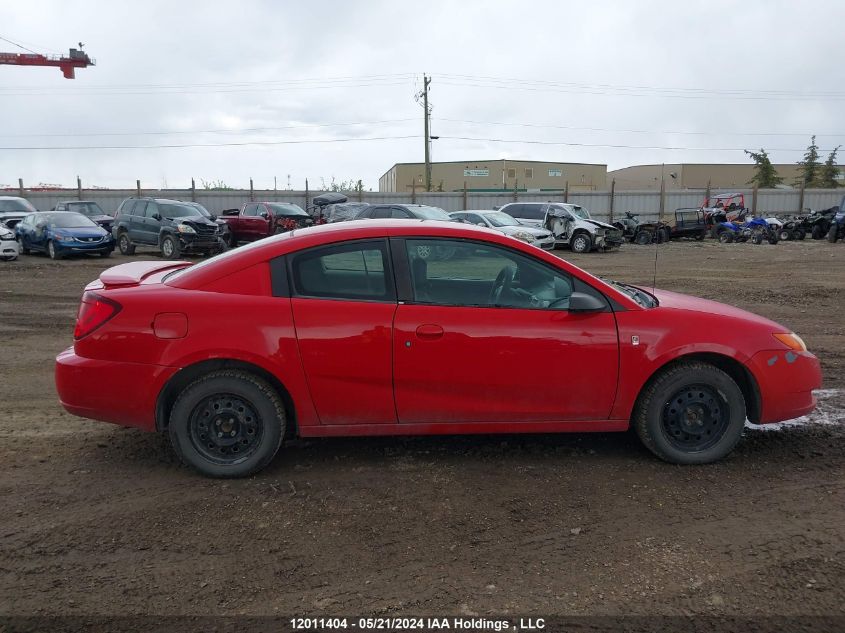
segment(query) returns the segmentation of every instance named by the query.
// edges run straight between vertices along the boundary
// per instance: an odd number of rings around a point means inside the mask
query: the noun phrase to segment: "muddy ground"
[[[39,255],[0,265],[0,391],[3,413],[0,417],[0,613],[8,615],[237,614],[325,615],[334,614],[708,614],[725,615],[820,614],[845,616],[845,334],[845,245],[806,240],[769,246],[676,243],[659,248],[657,286],[723,301],[763,314],[799,332],[821,359],[826,379],[821,412],[802,425],[775,430],[750,429],[732,457],[714,465],[687,468],[668,465],[652,457],[629,434],[297,441],[285,448],[268,470],[248,480],[216,481],[201,478],[178,463],[162,437],[72,417],[59,408],[52,381],[52,358],[71,343],[74,316],[82,287],[104,268],[128,258],[51,261]],[[566,257],[594,273],[651,285],[655,249],[628,245],[620,252]]]

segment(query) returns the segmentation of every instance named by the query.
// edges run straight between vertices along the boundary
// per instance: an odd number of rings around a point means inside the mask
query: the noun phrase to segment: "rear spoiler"
[[[112,287],[138,285],[143,279],[155,273],[192,266],[192,262],[182,261],[170,261],[166,262],[154,261],[136,261],[112,267],[100,273],[99,279],[105,287]]]

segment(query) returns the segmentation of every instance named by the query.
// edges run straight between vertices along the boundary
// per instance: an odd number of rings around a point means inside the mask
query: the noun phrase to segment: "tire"
[[[741,437],[746,417],[746,405],[741,389],[728,374],[709,364],[698,362],[681,362],[661,371],[646,386],[638,399],[634,412],[633,425],[643,444],[658,457],[668,462],[678,464],[705,464],[721,459],[733,450]]]
[[[794,239],[794,234],[788,229],[781,229],[778,235],[779,239],[783,241],[786,241]]]
[[[123,231],[118,234],[118,248],[121,254],[128,256],[134,255],[135,251],[135,246],[131,241],[127,232]]]
[[[56,250],[53,240],[49,240],[47,244],[47,252],[49,256],[52,260],[57,260],[62,259],[62,254]]]
[[[570,242],[570,248],[572,252],[581,253],[589,253],[592,249],[592,240],[589,234],[580,232],[573,236]]]
[[[799,240],[804,240],[806,236],[806,231],[800,228],[795,231],[795,239],[801,241]]]
[[[766,239],[770,245],[776,245],[780,241],[777,234],[774,232],[770,232]]]
[[[100,257],[104,258],[108,258],[111,256],[112,252],[111,250],[107,251],[106,251],[99,253]]]
[[[763,235],[758,233],[759,234],[756,234],[752,235],[751,240],[753,244],[758,245],[762,244],[763,240]]]
[[[168,431],[172,447],[183,462],[207,477],[224,478],[244,477],[258,472],[270,463],[278,451],[285,433],[286,417],[282,398],[266,381],[248,372],[233,370],[219,370],[200,377],[185,388],[176,400],[170,414]]]
[[[167,259],[178,259],[180,256],[180,249],[178,241],[173,236],[168,234],[161,239],[160,246],[162,256]]]
[[[734,235],[730,231],[726,230],[718,233],[718,239],[720,243],[732,243],[734,240]]]
[[[703,241],[706,236],[706,230],[695,235],[694,238],[697,241]]]
[[[824,238],[825,234],[824,229],[818,224],[813,226],[811,233],[811,238],[815,240],[819,240]]]
[[[19,249],[21,254],[25,255],[29,255],[30,253],[30,249],[24,246],[22,241],[23,240],[19,241]]]
[[[838,228],[836,224],[832,224],[827,234],[827,241],[830,243],[836,243],[837,239]]]
[[[653,238],[652,233],[649,231],[644,230],[638,232],[634,240],[636,244],[642,245],[646,245],[651,243]]]
[[[236,248],[238,245],[238,241],[233,233],[230,233],[228,237],[228,247],[231,248]]]

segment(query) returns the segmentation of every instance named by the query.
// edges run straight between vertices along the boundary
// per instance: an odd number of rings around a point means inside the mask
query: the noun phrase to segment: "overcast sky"
[[[67,81],[56,68],[0,66],[0,184],[60,183],[72,187],[78,174],[86,186],[132,187],[137,177],[145,187],[187,187],[192,177],[245,188],[253,176],[256,188],[293,187],[362,178],[367,188],[377,189],[379,176],[394,163],[423,160],[422,109],[415,101],[424,73],[432,75],[433,159],[471,162],[501,158],[604,163],[611,169],[634,164],[672,162],[747,162],[741,148],[767,148],[774,162],[797,162],[814,132],[823,151],[845,142],[842,54],[845,1],[657,1],[503,2],[373,1],[249,2],[37,2],[0,3],[0,35],[37,52],[64,52],[81,40],[97,64]],[[190,147],[127,149],[13,149],[30,147],[194,145]],[[0,41],[0,52],[24,52],[6,41]]]

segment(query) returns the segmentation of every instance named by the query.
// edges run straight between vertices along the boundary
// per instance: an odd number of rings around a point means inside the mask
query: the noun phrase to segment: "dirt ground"
[[[684,242],[659,247],[657,286],[723,301],[763,314],[799,332],[821,359],[826,380],[819,411],[802,424],[773,430],[749,428],[734,455],[720,463],[701,467],[675,467],[656,460],[629,434],[297,441],[285,447],[273,464],[257,477],[235,481],[206,480],[178,464],[163,437],[72,417],[61,410],[53,387],[52,358],[71,343],[74,317],[82,287],[106,267],[127,260],[120,256],[53,262],[39,255],[0,265],[0,392],[3,401],[0,419],[0,615],[225,615],[438,614],[521,615],[586,614],[845,615],[845,334],[845,245],[808,241],[758,246]],[[627,246],[619,253],[564,256],[594,273],[651,285],[655,248]]]

